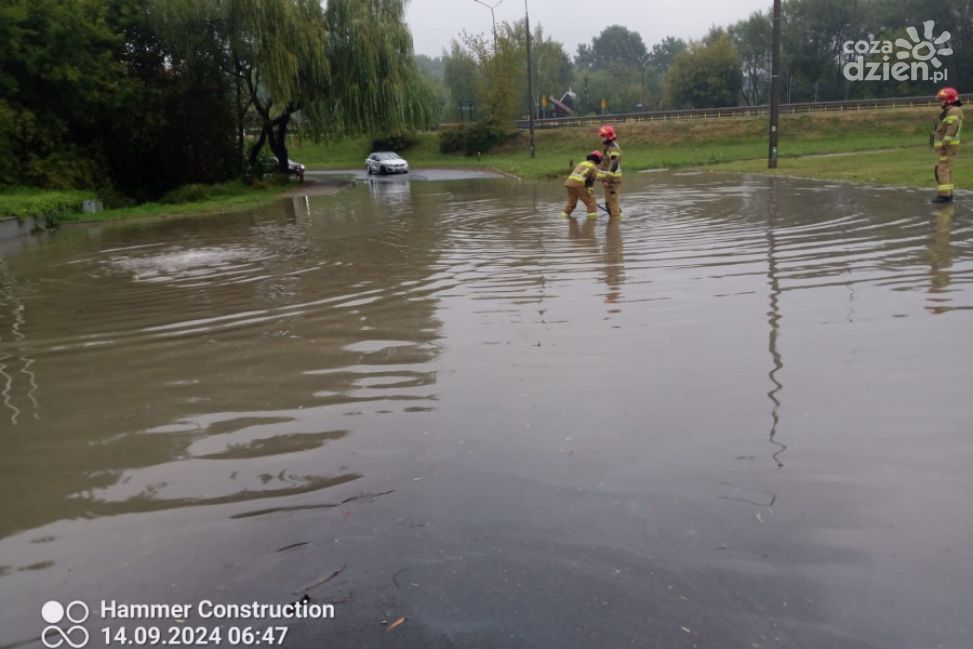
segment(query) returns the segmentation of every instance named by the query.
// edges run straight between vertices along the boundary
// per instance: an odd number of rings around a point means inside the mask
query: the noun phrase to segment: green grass
[[[935,153],[927,147],[911,147],[887,151],[868,151],[847,155],[780,158],[777,170],[768,170],[766,159],[734,162],[712,166],[706,169],[713,171],[741,172],[800,177],[859,183],[935,188],[933,172],[936,161]],[[962,152],[957,158],[954,174],[959,188],[973,186],[973,158],[963,157]]]
[[[255,207],[272,202],[289,187],[281,184],[263,184],[253,187],[238,180],[214,185],[189,185],[170,192],[158,202],[150,202],[139,205],[113,208],[96,213],[84,213],[81,208],[83,200],[96,197],[93,192],[61,192],[24,188],[0,192],[0,214],[23,218],[36,217],[55,223],[89,222],[108,221],[151,216],[170,216],[219,212]]]
[[[617,127],[626,171],[708,165],[751,160],[756,164],[767,157],[767,121],[765,117],[733,118],[620,123]],[[799,156],[922,146],[937,114],[921,108],[894,109],[782,115],[780,131],[780,154],[783,160]],[[596,126],[539,130],[536,134],[536,158],[529,158],[527,133],[518,133],[510,142],[479,158],[439,153],[437,133],[421,133],[417,145],[401,153],[413,168],[462,167],[495,169],[527,179],[558,178],[568,173],[570,163],[580,161],[586,154],[600,145]],[[367,137],[322,144],[304,142],[291,148],[291,156],[313,169],[363,169],[369,146]]]
[[[66,211],[81,211],[83,201],[95,198],[95,193],[88,191],[56,190],[43,190],[26,187],[9,187],[0,190],[0,217],[16,217],[22,219],[32,217],[49,218]]]
[[[238,192],[219,191],[208,197],[186,202],[149,202],[136,206],[109,209],[93,214],[75,212],[58,215],[55,221],[59,223],[108,221],[151,216],[175,216],[193,214],[205,214],[232,211],[260,206],[276,201],[282,192],[280,187],[253,188],[237,182],[222,185],[239,185]]]

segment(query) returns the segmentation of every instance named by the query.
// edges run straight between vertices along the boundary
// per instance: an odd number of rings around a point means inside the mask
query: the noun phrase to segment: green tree
[[[293,122],[300,124],[302,132],[317,140],[336,134],[387,132],[427,124],[434,102],[431,90],[422,81],[412,53],[411,36],[404,22],[404,0],[330,0],[325,11],[318,0],[156,0],[156,11],[167,16],[170,34],[184,34],[192,40],[192,29],[198,30],[202,20],[206,37],[216,41],[229,60],[228,68],[245,99],[237,102],[240,116],[251,109],[261,131],[248,156],[253,166],[265,143],[277,157],[281,173],[287,170],[287,136]]]
[[[476,100],[477,77],[480,73],[475,59],[472,53],[461,46],[459,42],[452,40],[450,53],[444,56],[444,81],[450,94],[451,104],[451,110],[446,114],[454,114],[459,120],[465,116],[460,113],[458,102],[475,104]]]
[[[475,101],[480,118],[505,121],[526,115],[530,108],[527,93],[526,60],[526,30],[525,21],[499,23],[497,27],[497,45],[494,49],[492,36],[462,34],[462,44],[454,39],[445,66],[446,83],[456,101]],[[535,101],[543,94],[562,96],[573,81],[573,68],[562,44],[545,37],[542,25],[537,25],[532,32],[532,49]]]
[[[444,57],[431,57],[421,54],[415,54],[416,65],[422,73],[430,77],[440,80],[444,80],[445,76],[445,64]]]
[[[649,54],[649,64],[659,76],[664,77],[669,68],[676,56],[688,48],[686,43],[683,39],[667,36],[658,43],[653,45]]]
[[[844,93],[845,84],[840,71],[842,44],[859,31],[855,28],[857,5],[841,0],[788,0],[784,7],[784,22],[782,30],[782,61],[787,72],[788,96],[794,101],[814,101],[841,97]]]
[[[632,69],[640,69],[647,56],[646,46],[640,34],[620,25],[613,25],[606,28],[597,36],[593,40],[590,46],[584,44],[579,45],[574,65],[583,70],[597,70],[614,69],[620,67]]]
[[[0,123],[0,153],[7,159],[0,169],[4,169],[0,182],[33,184],[45,186],[84,186],[94,183],[98,174],[90,153],[97,143],[97,136],[104,126],[104,116],[113,104],[123,78],[121,66],[111,56],[120,40],[107,25],[105,4],[91,0],[6,0],[0,8],[0,112],[5,117]]]
[[[664,103],[674,108],[698,108],[732,106],[737,105],[742,87],[742,76],[740,55],[725,32],[718,32],[708,37],[708,42],[692,43],[686,51],[677,55],[666,76]]]
[[[534,99],[534,110],[539,109],[541,95],[554,96],[559,99],[572,84],[574,75],[574,67],[562,44],[545,36],[543,26],[538,23],[532,31],[531,37]],[[526,21],[518,21],[511,26],[510,33],[515,50],[514,57],[519,58],[521,67],[526,68]],[[516,91],[520,98],[518,114],[526,115],[530,107],[527,94],[526,73],[522,78],[522,86]]]
[[[747,105],[760,105],[768,102],[771,63],[772,19],[769,12],[754,12],[748,18],[730,26],[727,30],[731,40],[740,54],[743,67],[743,86],[742,95]]]

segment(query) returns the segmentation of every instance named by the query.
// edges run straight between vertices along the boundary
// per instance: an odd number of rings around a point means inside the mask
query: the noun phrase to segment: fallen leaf
[[[385,632],[389,632],[406,622],[407,618],[404,616],[399,618],[389,625]]]

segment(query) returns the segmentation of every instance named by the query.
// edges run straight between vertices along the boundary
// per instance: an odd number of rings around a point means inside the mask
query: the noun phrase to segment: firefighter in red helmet
[[[617,141],[617,136],[615,130],[612,126],[606,125],[599,128],[599,135],[604,146],[603,156],[599,178],[602,182],[605,194],[606,204],[610,218],[619,218],[622,214],[619,199],[622,179],[621,156],[621,149]]]
[[[957,89],[950,87],[944,87],[937,93],[936,97],[942,104],[943,109],[939,117],[935,132],[935,147],[937,155],[937,164],[935,170],[935,175],[937,183],[937,195],[933,202],[942,203],[952,202],[954,186],[953,170],[960,140],[960,134],[963,118],[962,104]]]

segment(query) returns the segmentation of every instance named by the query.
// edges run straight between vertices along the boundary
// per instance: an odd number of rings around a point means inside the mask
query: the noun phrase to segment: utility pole
[[[527,59],[528,102],[528,107],[529,111],[528,115],[529,129],[530,151],[530,157],[535,158],[534,115],[534,98],[532,80],[531,47],[531,34],[529,24],[529,13],[527,0],[524,0],[525,4],[526,45]]]
[[[491,15],[493,28],[494,54],[496,56],[497,52],[497,35],[495,17],[494,11],[497,6],[502,3],[503,0],[498,0],[494,5],[490,5],[485,2],[481,0],[473,0],[476,2],[486,7],[491,11]]]
[[[776,170],[778,161],[778,137],[780,94],[780,66],[781,44],[781,0],[773,0],[773,22],[770,107],[769,147],[768,168]]]

